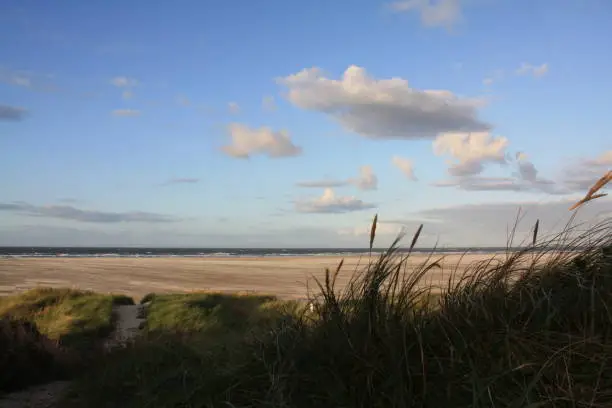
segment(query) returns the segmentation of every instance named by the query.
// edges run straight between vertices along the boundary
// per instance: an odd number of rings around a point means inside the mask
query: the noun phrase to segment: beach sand
[[[325,268],[335,269],[342,258],[333,256],[315,256],[311,257],[245,258],[12,258],[0,259],[0,295],[7,295],[39,286],[70,287],[106,293],[110,292],[132,296],[137,300],[149,292],[181,292],[201,290],[216,291],[250,291],[277,295],[282,298],[305,298],[307,294],[307,281],[311,290],[316,289],[312,277],[324,278]],[[455,268],[460,276],[467,264],[491,258],[492,255],[471,254],[461,255],[444,255],[442,270],[435,269],[428,273],[422,283],[444,287]],[[345,262],[338,278],[338,288],[342,288],[355,270],[368,264],[368,257],[344,256]],[[418,265],[427,260],[427,255],[417,254],[410,257],[409,265]]]

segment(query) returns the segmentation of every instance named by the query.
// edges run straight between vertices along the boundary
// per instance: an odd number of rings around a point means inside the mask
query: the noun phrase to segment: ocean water
[[[24,257],[28,258],[41,257],[141,257],[145,258],[164,257],[284,257],[323,256],[343,256],[368,254],[370,250],[361,248],[171,248],[117,247],[0,247],[0,258]],[[436,248],[435,252],[441,254],[464,253],[487,253],[504,252],[507,248]],[[416,253],[430,253],[433,248],[419,248],[412,251]],[[372,253],[380,253],[385,249],[374,249]]]

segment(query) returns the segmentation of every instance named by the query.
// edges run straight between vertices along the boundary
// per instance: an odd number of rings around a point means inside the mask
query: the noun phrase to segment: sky
[[[612,3],[608,0],[505,0],[291,1],[185,0],[179,3],[146,1],[2,0],[0,10],[0,245],[55,246],[320,247],[367,247],[371,218],[379,213],[379,246],[387,243],[404,227],[409,234],[424,223],[419,246],[504,246],[520,209],[517,237],[526,236],[537,218],[542,232],[553,233],[573,215],[567,210],[612,164],[610,109],[612,54],[609,50],[612,33]],[[575,223],[591,223],[612,215],[612,200],[605,196],[579,209]]]

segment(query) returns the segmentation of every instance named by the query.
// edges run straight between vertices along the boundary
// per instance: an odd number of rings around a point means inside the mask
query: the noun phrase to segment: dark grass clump
[[[464,279],[456,279],[433,307],[422,305],[423,291],[417,283],[429,269],[441,267],[436,259],[407,274],[406,267],[407,254],[397,253],[397,240],[385,254],[374,260],[341,294],[334,290],[335,273],[328,271],[325,282],[320,283],[321,297],[314,299],[318,318],[299,321],[280,330],[271,345],[264,349],[266,366],[273,379],[264,400],[274,406],[417,407],[512,407],[571,406],[598,407],[612,406],[612,223],[606,222],[576,236],[570,231],[538,244],[535,237],[531,246],[500,259],[471,265]],[[420,232],[419,228],[411,244],[411,250]]]
[[[39,332],[33,324],[24,320],[17,320],[6,318],[0,318],[0,394],[22,389],[26,387],[66,376],[66,356],[62,349],[54,342]]]

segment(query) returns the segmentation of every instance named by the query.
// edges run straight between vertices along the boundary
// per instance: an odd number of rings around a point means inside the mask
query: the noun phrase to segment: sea
[[[184,257],[196,258],[219,257],[235,258],[244,257],[293,257],[316,256],[337,256],[366,255],[370,253],[369,249],[357,248],[157,248],[135,247],[0,247],[0,258],[43,258],[56,257],[77,258],[88,257],[92,258],[105,257],[128,258]],[[414,248],[413,253],[423,253],[427,254],[433,251],[437,254],[472,253],[481,254],[505,252],[509,249],[504,247],[470,248],[454,248]],[[383,253],[386,249],[372,249],[372,253]],[[407,249],[400,249],[400,251],[407,251]]]

